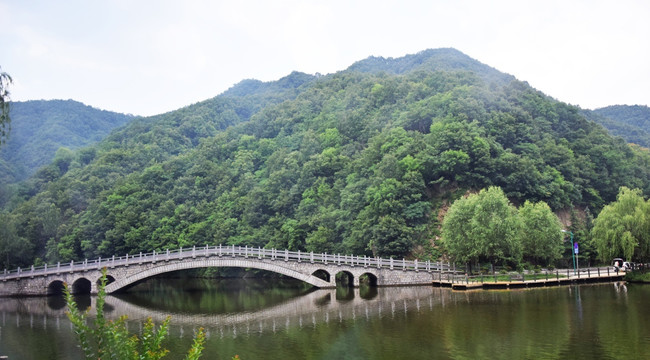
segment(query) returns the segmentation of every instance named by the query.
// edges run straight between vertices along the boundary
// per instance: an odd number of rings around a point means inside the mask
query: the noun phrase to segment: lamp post
[[[560,230],[564,233],[568,233],[570,234],[571,252],[573,261],[574,275],[576,274],[577,262],[576,263],[577,253],[578,252],[573,241],[573,232],[569,231],[562,229],[564,230]]]

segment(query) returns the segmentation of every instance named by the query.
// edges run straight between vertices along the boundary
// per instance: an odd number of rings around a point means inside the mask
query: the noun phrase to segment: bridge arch
[[[340,285],[350,287],[354,287],[355,283],[354,275],[352,272],[344,270],[340,270],[336,275],[336,279],[337,287],[340,283]]]
[[[327,271],[323,269],[318,269],[312,273],[312,277],[313,276],[317,277],[329,283],[331,280],[331,274]]]
[[[107,274],[106,277],[106,285],[110,284],[114,282],[115,282],[115,278],[111,275]],[[102,277],[98,278],[96,282],[97,286],[99,286],[101,282],[101,278]]]
[[[64,290],[64,282],[60,280],[54,280],[48,284],[46,294],[49,295],[59,295],[63,294]]]
[[[83,277],[76,279],[72,284],[71,291],[74,294],[90,294],[92,289],[92,285],[91,281]]]
[[[115,281],[106,286],[106,292],[111,293],[122,289],[130,285],[153,276],[170,272],[200,268],[219,267],[229,267],[250,268],[269,271],[277,273],[300,280],[314,286],[323,288],[332,287],[330,283],[312,274],[308,275],[281,265],[284,262],[271,263],[255,261],[256,260],[223,258],[213,259],[201,259],[197,258],[192,260],[186,259],[182,262],[168,263],[153,266],[145,270],[136,272],[120,278],[116,273],[111,273],[109,270],[109,275],[113,276]]]
[[[370,272],[365,272],[359,276],[359,284],[364,283],[370,286],[375,287],[376,287],[378,283],[378,279],[376,275]]]

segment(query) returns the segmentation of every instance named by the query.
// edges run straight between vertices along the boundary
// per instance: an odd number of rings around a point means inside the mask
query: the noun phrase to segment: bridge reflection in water
[[[377,317],[387,317],[392,318],[418,312],[425,308],[432,311],[434,307],[444,307],[446,303],[452,302],[456,303],[468,301],[466,293],[453,292],[449,289],[426,287],[374,288],[354,288],[320,289],[267,308],[253,311],[219,314],[194,314],[183,312],[163,311],[145,307],[111,296],[106,297],[106,317],[113,320],[123,315],[128,315],[127,323],[131,331],[140,331],[143,322],[150,317],[159,325],[167,316],[171,316],[171,336],[192,336],[198,327],[204,327],[207,331],[207,336],[234,337],[243,335],[250,336],[267,332],[276,332],[295,327],[301,328],[309,326],[313,327],[323,323],[350,321],[367,321]],[[2,328],[6,328],[8,322],[17,327],[27,326],[31,328],[40,327],[45,330],[53,327],[57,330],[72,328],[65,314],[65,307],[60,297],[29,297],[27,298],[5,298],[0,303]],[[94,317],[96,297],[85,296],[78,299],[79,303],[82,308],[92,307],[89,316]]]

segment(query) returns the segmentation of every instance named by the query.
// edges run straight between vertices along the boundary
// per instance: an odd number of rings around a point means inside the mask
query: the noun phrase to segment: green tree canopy
[[[503,191],[497,187],[490,187],[453,203],[446,216],[442,226],[442,235],[444,246],[450,256],[455,260],[463,262],[469,262],[486,260],[492,263],[505,262],[519,263],[522,255],[521,243],[518,236],[521,226],[516,209],[508,200]]]
[[[637,189],[632,190],[626,187],[621,187],[616,201],[604,207],[594,222],[592,234],[600,259],[604,261],[608,261],[616,257],[623,257],[628,260],[643,261],[650,259],[650,204],[644,200],[641,190]]]
[[[533,203],[528,200],[518,209],[522,227],[520,235],[523,249],[523,258],[534,263],[543,263],[548,264],[560,258],[562,253],[562,243],[563,237],[561,232],[562,226],[557,216],[553,213],[548,205],[544,202]]]
[[[13,81],[10,75],[4,72],[2,72],[0,67],[0,145],[4,142],[8,134],[7,128],[10,122],[9,111],[9,105],[10,101],[8,87]]]

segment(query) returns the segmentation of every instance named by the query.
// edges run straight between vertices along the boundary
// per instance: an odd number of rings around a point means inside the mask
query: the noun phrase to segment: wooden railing
[[[500,282],[506,283],[521,282],[542,282],[567,280],[586,279],[609,277],[617,275],[624,275],[625,271],[621,269],[617,272],[611,265],[606,267],[594,267],[582,268],[577,270],[571,269],[567,269],[545,270],[537,272],[532,271],[514,272],[475,275],[469,276],[464,274],[452,273],[441,274],[439,278],[434,279],[440,282],[445,282],[455,284],[499,283]]]

